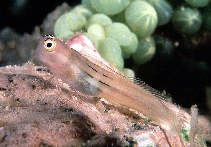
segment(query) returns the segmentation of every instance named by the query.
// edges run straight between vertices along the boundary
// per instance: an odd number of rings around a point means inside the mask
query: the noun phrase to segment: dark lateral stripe
[[[109,78],[107,75],[103,74],[104,77]]]
[[[101,81],[98,81],[101,83],[106,86],[111,87],[111,86]]]
[[[112,80],[112,78],[104,74],[102,74],[103,76],[107,78]]]
[[[88,64],[86,63],[88,67],[95,71],[96,72],[98,71],[92,67]]]
[[[94,77],[85,71],[82,71],[89,76],[89,77],[93,79]]]
[[[86,63],[88,67],[95,71],[95,72],[99,72],[94,68],[90,66],[90,65]],[[105,77],[111,79],[110,77],[104,74],[101,74]],[[90,77],[94,77],[92,76],[91,75],[87,73]]]

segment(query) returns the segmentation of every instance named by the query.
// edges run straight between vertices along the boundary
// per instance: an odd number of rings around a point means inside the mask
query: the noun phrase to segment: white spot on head
[[[72,44],[71,48],[72,48],[77,51],[80,52],[83,50],[83,46],[80,44]]]

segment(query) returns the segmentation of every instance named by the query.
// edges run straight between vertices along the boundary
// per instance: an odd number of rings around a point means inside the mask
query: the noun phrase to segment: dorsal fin
[[[159,91],[153,88],[143,81],[141,79],[132,77],[126,77],[128,78],[136,84],[142,87],[146,90],[148,91],[155,96],[159,98],[164,100],[168,100],[172,98],[168,95],[166,95],[166,94]]]

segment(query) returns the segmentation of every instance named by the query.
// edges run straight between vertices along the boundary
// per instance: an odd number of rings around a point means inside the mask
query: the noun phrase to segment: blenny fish
[[[103,98],[107,101],[115,106],[121,106],[125,108],[132,109],[139,112],[149,118],[155,123],[163,128],[164,130],[178,133],[180,134],[183,128],[190,124],[191,116],[187,112],[175,105],[163,99],[163,95],[158,92],[146,84],[142,82],[138,84],[126,77],[116,68],[103,59],[100,55],[97,50],[89,39],[85,35],[81,34],[78,34],[64,42],[51,35],[47,35],[41,38],[39,42],[38,46],[36,50],[36,55],[39,60],[52,72],[54,76],[60,79],[67,84],[72,88],[92,97],[99,97]],[[203,121],[199,119],[196,119],[200,130],[206,134],[210,134],[210,127],[204,126]]]

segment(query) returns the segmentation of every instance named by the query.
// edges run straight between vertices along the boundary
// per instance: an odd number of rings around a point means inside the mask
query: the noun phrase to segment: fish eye
[[[45,40],[44,43],[44,47],[46,51],[50,52],[54,51],[54,50],[56,46],[56,44],[54,40],[48,39],[49,40]]]

